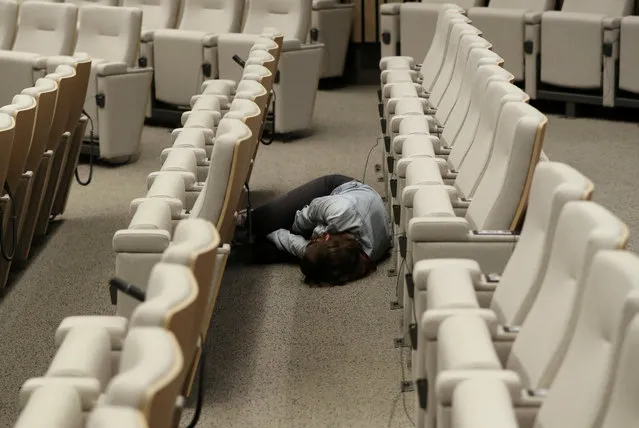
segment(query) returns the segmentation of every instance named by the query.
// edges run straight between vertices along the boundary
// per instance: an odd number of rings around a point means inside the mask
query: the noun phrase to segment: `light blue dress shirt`
[[[330,196],[316,198],[301,210],[297,211],[294,223],[290,231],[282,229],[270,233],[267,237],[278,249],[289,252],[301,259],[309,242],[305,237],[312,231],[312,237],[318,236],[327,232],[332,233],[351,233],[357,236],[362,244],[364,252],[374,261],[381,259],[386,253],[390,247],[391,239],[386,209],[380,196],[373,188],[357,181],[351,181],[341,185],[334,189]]]

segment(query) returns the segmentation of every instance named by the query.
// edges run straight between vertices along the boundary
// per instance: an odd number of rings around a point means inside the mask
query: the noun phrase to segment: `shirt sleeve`
[[[326,232],[343,232],[351,229],[357,225],[357,216],[353,209],[349,209],[348,203],[335,196],[315,198],[310,204],[297,212],[294,223],[292,227],[293,232],[299,234],[307,234],[313,231],[313,235],[317,235]]]
[[[279,250],[287,252],[301,259],[303,258],[307,246],[309,242],[304,238],[302,236],[296,235],[285,229],[279,229],[267,235],[267,239],[273,243]]]

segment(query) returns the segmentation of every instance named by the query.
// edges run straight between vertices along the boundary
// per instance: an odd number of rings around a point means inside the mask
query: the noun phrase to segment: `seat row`
[[[553,0],[520,0],[514,1],[490,0],[486,7],[483,0],[459,0],[456,7],[465,12],[474,25],[482,31],[504,58],[506,66],[532,99],[542,99],[578,103],[602,105],[608,107],[639,107],[639,65],[633,48],[639,36],[639,17],[633,15],[636,5],[634,0],[612,2],[605,0],[565,0],[561,2]],[[433,31],[439,8],[450,6],[441,1],[430,0],[422,3],[388,4],[381,7],[382,56],[398,55],[401,48],[402,55],[421,58],[434,35]]]
[[[198,368],[202,380],[206,339],[235,228],[235,214],[248,190],[248,182],[257,151],[284,39],[275,28],[265,31],[252,47],[241,80],[235,85],[228,81],[212,80],[205,83],[205,92],[193,100],[193,109],[183,114],[183,127],[174,131],[161,170],[149,176],[149,193],[131,203],[132,218],[129,228],[115,232],[112,244],[116,253],[116,277],[110,281],[111,300],[116,306],[115,316],[79,316],[65,318],[56,331],[56,354],[44,376],[27,380],[20,391],[21,414],[16,426],[20,428],[50,426],[51,413],[60,427],[128,426],[161,428],[178,426],[185,399],[190,394]],[[208,172],[197,171],[197,159],[208,164]],[[212,90],[216,87],[233,90],[233,97]]]
[[[87,57],[67,58],[51,58],[43,65],[47,71],[43,78],[38,78],[33,85],[17,92],[6,105],[0,107],[0,181],[3,185],[0,201],[0,244],[2,248],[2,257],[0,261],[0,288],[5,287],[11,267],[22,267],[29,257],[34,238],[46,235],[51,218],[64,212],[79,157],[81,143],[87,124],[87,117],[82,115],[82,107],[87,89],[91,67],[91,59]]]
[[[402,336],[395,345],[411,348],[412,383],[416,390],[415,414],[418,427],[450,427],[491,426],[517,427],[542,426],[606,427],[630,425],[637,416],[631,400],[639,391],[639,372],[629,362],[639,354],[639,327],[639,257],[625,251],[628,239],[628,227],[607,209],[591,201],[594,184],[571,166],[546,160],[541,151],[547,119],[527,104],[528,96],[511,83],[515,76],[501,67],[503,60],[457,7],[444,7],[438,15],[433,41],[420,68],[409,57],[386,57],[381,60],[380,116],[385,144],[384,168],[391,217],[399,228],[397,270],[409,270],[399,278],[397,308],[403,308]]]
[[[276,133],[283,134],[304,131],[310,127],[318,81],[323,68],[333,75],[343,68],[351,20],[352,5],[343,5],[328,1],[316,2],[314,8],[307,0],[287,0],[283,2],[251,2],[245,5],[243,0],[225,0],[212,7],[205,2],[182,2],[178,0],[164,0],[154,3],[126,0],[123,7],[87,5],[84,1],[79,9],[73,4],[46,3],[29,1],[19,5],[12,0],[2,0],[0,7],[3,17],[0,29],[0,67],[7,77],[0,91],[0,100],[41,74],[43,57],[85,52],[102,60],[95,63],[85,109],[96,124],[93,135],[87,131],[86,139],[93,138],[99,142],[99,156],[113,162],[127,161],[137,153],[145,117],[166,121],[182,113],[205,79],[214,78],[238,80],[241,74],[233,59],[234,55],[245,56],[264,27],[273,26],[280,28],[286,38],[285,51],[278,75],[274,108],[279,114],[273,118]],[[332,47],[325,52],[324,40]]]

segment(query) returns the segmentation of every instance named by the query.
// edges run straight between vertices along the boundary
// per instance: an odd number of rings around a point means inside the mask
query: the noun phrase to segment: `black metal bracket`
[[[104,108],[106,104],[106,98],[104,94],[97,94],[96,96],[95,94],[96,104],[98,108]]]
[[[386,134],[387,127],[387,123],[386,119],[382,117],[381,119],[380,117],[380,122],[381,130],[383,134]]]
[[[410,273],[405,275],[407,290],[409,296],[412,300],[414,297],[414,282],[412,274],[411,275]]]
[[[310,38],[312,42],[318,42],[319,40],[319,29],[315,28],[312,28],[310,31]]]
[[[392,174],[394,171],[394,159],[391,155],[387,156],[387,171]]]
[[[203,64],[202,65],[202,71],[204,76],[207,77],[211,77],[212,71],[212,65],[209,63],[205,63]]]
[[[409,335],[411,343],[411,346],[413,350],[417,350],[418,338],[418,331],[417,324],[412,322],[409,326]]]
[[[603,55],[606,57],[612,57],[613,53],[613,44],[608,42],[604,43],[602,48],[603,52]]]
[[[397,204],[393,204],[392,208],[393,210],[393,218],[395,225],[400,225],[401,215],[401,206]],[[406,239],[405,236],[404,239]]]
[[[399,251],[400,249],[400,255],[404,258],[406,257],[407,249],[407,237],[406,235],[402,235],[398,237]]]
[[[388,45],[390,44],[391,40],[391,36],[390,32],[386,31],[385,30],[382,34],[382,40],[383,44]]]
[[[420,408],[425,410],[427,409],[428,395],[428,379],[418,379],[415,381],[416,385],[416,389]]]
[[[148,61],[146,57],[140,57],[138,60],[138,66],[142,68],[143,68],[147,67]]]
[[[397,178],[394,178],[390,179],[390,188],[393,199],[397,197]]]
[[[528,40],[524,42],[524,52],[527,54],[532,54],[534,50],[534,45],[533,41]]]

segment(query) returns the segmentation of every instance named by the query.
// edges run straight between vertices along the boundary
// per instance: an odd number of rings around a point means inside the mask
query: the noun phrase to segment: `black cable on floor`
[[[88,118],[90,125],[90,130],[89,143],[90,147],[89,154],[89,173],[88,177],[86,181],[82,181],[79,175],[78,165],[76,166],[74,174],[77,182],[83,186],[87,186],[91,183],[93,175],[94,168],[93,159],[93,147],[95,139],[94,136],[94,124],[92,119],[83,109],[83,114]]]
[[[204,375],[205,369],[206,353],[205,349],[204,342],[202,342],[202,347],[199,365],[199,374],[197,396],[196,402],[196,406],[191,422],[187,426],[187,428],[194,428],[198,423],[200,418],[203,405],[204,391]]]
[[[4,228],[2,224],[0,224],[0,251],[2,258],[9,262],[13,260],[17,246],[17,218],[15,205],[15,201],[12,193],[7,182],[4,182],[4,189],[9,197],[11,208],[12,234],[13,250],[10,256],[6,249],[6,245],[4,233]]]
[[[364,168],[364,171],[362,177],[362,183],[365,183],[366,174],[368,166],[369,160],[370,162],[370,157],[374,149],[378,146],[381,139],[381,137],[378,137],[375,144],[371,147],[368,153]]]

